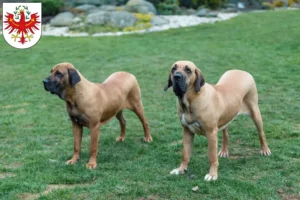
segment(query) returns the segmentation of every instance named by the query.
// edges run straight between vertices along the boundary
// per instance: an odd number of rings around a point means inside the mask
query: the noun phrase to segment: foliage
[[[284,5],[284,4],[283,0],[277,0],[273,2],[273,5],[276,7],[283,7]]]
[[[163,2],[158,5],[158,9],[157,7],[159,13],[163,15],[172,15],[181,14],[181,9],[180,11],[179,3],[177,1],[173,0],[167,0]]]
[[[153,16],[152,14],[148,14],[138,13],[134,13],[134,14],[139,22],[150,22]]]
[[[300,3],[300,0],[288,0],[288,5],[289,7],[293,7],[293,4],[296,3]]]
[[[130,0],[116,0],[116,5],[120,6],[118,5],[124,5]]]
[[[34,47],[24,50],[12,48],[0,37],[1,54],[0,94],[0,200],[19,199],[62,200],[81,199],[95,200],[100,199],[120,199],[124,200],[143,199],[162,199],[166,200],[181,199],[193,200],[206,199],[238,200],[261,199],[299,199],[300,155],[299,93],[300,89],[299,72],[300,57],[299,20],[300,11],[296,10],[240,14],[237,18],[221,22],[146,34],[136,34],[117,37],[52,37],[42,36],[40,40]],[[171,87],[167,92],[163,92],[172,64],[179,59],[191,60],[200,68],[207,83],[216,83],[225,71],[231,69],[239,69],[249,71],[255,79],[259,96],[259,104],[263,119],[267,140],[272,153],[270,157],[260,156],[259,139],[253,122],[246,116],[239,116],[229,126],[230,141],[228,158],[219,158],[219,180],[211,183],[204,182],[203,178],[210,168],[207,153],[207,138],[195,135],[193,146],[193,154],[187,173],[179,176],[173,176],[168,173],[179,165],[181,159],[182,141],[181,128],[176,109],[176,99]],[[111,74],[117,71],[127,71],[135,75],[141,88],[142,99],[153,140],[150,144],[142,143],[143,129],[137,117],[129,110],[124,111],[127,133],[125,142],[116,144],[115,139],[120,133],[119,122],[115,119],[101,127],[97,161],[98,165],[94,171],[84,168],[89,159],[90,131],[85,128],[83,132],[81,159],[72,167],[63,163],[73,155],[73,137],[70,120],[65,107],[65,102],[53,95],[44,91],[42,80],[49,75],[51,69],[55,64],[66,61],[71,62],[89,81],[102,82]],[[199,186],[198,192],[191,191],[194,186]],[[219,133],[219,149],[221,144],[222,133]]]
[[[63,0],[29,0],[32,2],[41,2],[42,4],[42,15],[45,16],[52,16],[58,14],[61,9],[62,9],[64,5]]]
[[[263,2],[262,5],[262,9],[271,10],[275,8],[275,6],[271,3],[267,2]]]
[[[158,6],[161,1],[162,0],[146,0],[151,3],[157,8],[158,8]]]

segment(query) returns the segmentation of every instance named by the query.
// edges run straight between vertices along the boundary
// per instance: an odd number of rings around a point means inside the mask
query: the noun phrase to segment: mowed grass
[[[300,11],[278,11],[271,12],[243,14],[232,20],[217,23],[141,35],[131,35],[119,37],[96,37],[78,38],[42,37],[37,45],[27,50],[19,50],[9,47],[1,36],[0,43],[0,189],[0,199],[142,199],[293,199],[300,199],[300,79]],[[256,80],[259,94],[259,103],[264,123],[264,127],[268,143],[273,155],[269,157],[261,157],[258,135],[253,122],[246,116],[240,116],[229,126],[230,140],[230,158],[219,158],[219,179],[215,182],[204,182],[203,178],[209,169],[206,138],[201,136],[194,137],[193,153],[187,174],[178,176],[169,175],[169,171],[180,165],[182,144],[181,128],[176,112],[176,98],[171,89],[163,92],[171,65],[178,60],[191,60],[201,69],[207,83],[216,83],[221,75],[228,69],[241,69],[250,72]],[[150,125],[153,141],[149,144],[142,143],[143,131],[138,118],[130,111],[124,112],[127,123],[127,137],[124,143],[114,142],[120,131],[119,122],[115,119],[101,128],[99,144],[98,166],[94,171],[84,168],[89,158],[89,129],[84,130],[81,160],[74,165],[64,165],[65,161],[71,158],[73,151],[73,136],[70,123],[64,102],[57,97],[43,90],[42,80],[49,75],[51,68],[56,64],[65,61],[72,62],[89,81],[102,82],[114,71],[127,71],[136,75],[141,88],[145,113]],[[194,186],[199,186],[198,192],[191,191]],[[221,143],[221,132],[219,138],[219,147]]]

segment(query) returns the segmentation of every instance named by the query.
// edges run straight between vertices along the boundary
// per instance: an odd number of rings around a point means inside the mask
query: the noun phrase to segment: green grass
[[[223,22],[142,35],[131,35],[119,37],[96,37],[76,38],[42,37],[37,45],[27,50],[19,50],[9,47],[1,36],[0,43],[0,188],[0,199],[30,199],[34,194],[41,199],[248,199],[267,199],[300,198],[300,124],[299,120],[300,98],[300,39],[300,11],[277,11],[271,12],[244,14],[234,19]],[[171,90],[163,92],[171,65],[176,61],[182,59],[194,61],[203,72],[206,82],[215,83],[226,70],[236,68],[248,71],[255,77],[259,93],[261,111],[268,143],[273,155],[269,157],[261,157],[258,136],[252,121],[247,116],[237,118],[230,126],[230,158],[219,158],[219,181],[208,183],[202,180],[209,169],[206,138],[197,136],[194,142],[194,149],[188,173],[180,176],[172,176],[168,173],[180,164],[181,158],[181,129],[176,113],[175,96]],[[72,156],[73,148],[73,138],[70,121],[66,112],[64,102],[57,97],[44,91],[42,81],[49,73],[53,65],[64,61],[72,62],[87,79],[100,83],[113,72],[123,70],[133,73],[140,83],[146,115],[154,141],[150,144],[146,144],[141,141],[143,134],[142,127],[136,116],[130,111],[124,112],[127,123],[127,140],[123,143],[116,143],[115,139],[119,134],[119,125],[116,119],[101,128],[99,147],[98,166],[94,171],[84,168],[89,158],[89,131],[84,129],[81,160],[73,166],[67,166],[63,163]],[[70,186],[66,188],[50,190],[48,185]],[[199,186],[199,191],[191,192],[193,186]]]

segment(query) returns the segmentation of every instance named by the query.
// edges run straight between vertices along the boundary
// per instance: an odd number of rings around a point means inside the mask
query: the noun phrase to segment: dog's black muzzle
[[[174,92],[176,96],[181,97],[185,94],[187,89],[186,84],[186,79],[184,75],[179,72],[175,72],[173,78],[174,78],[173,89]]]
[[[56,81],[50,81],[49,78],[46,78],[42,81],[44,85],[44,89],[47,91],[51,92],[51,94],[58,94],[59,89],[58,85]]]

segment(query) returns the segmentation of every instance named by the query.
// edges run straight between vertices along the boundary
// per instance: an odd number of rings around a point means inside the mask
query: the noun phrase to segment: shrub
[[[152,14],[146,14],[138,13],[134,13],[134,14],[136,17],[139,23],[140,22],[144,22],[147,23],[145,22],[150,22],[152,17]]]
[[[42,16],[50,16],[58,14],[61,9],[64,5],[63,0],[31,0],[31,2],[41,2],[42,4]]]
[[[293,7],[293,4],[296,3],[300,3],[300,0],[288,0],[288,5],[289,7]]]
[[[119,6],[120,5],[124,5],[130,0],[116,0],[116,4]]]
[[[181,11],[178,5],[180,3],[174,0],[167,0],[163,2],[158,5],[158,12],[161,14],[166,15],[181,14]]]
[[[158,6],[161,1],[159,0],[146,0],[149,2],[153,4],[156,8],[157,10],[158,8]]]
[[[262,5],[262,9],[264,9],[269,10],[274,9],[274,5],[268,2],[263,2]]]
[[[275,7],[283,7],[284,6],[284,2],[281,0],[276,0],[278,1],[274,1],[273,4]]]

